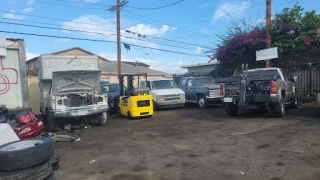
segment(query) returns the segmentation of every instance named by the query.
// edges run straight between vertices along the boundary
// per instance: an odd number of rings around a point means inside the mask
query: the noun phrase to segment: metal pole
[[[271,32],[270,34],[271,28],[271,0],[266,0],[266,35],[268,48],[271,48]],[[270,60],[267,60],[266,62],[266,66],[267,68],[271,67]]]
[[[121,73],[121,46],[120,31],[120,0],[116,0],[117,12],[117,59],[118,71],[118,75],[122,74]]]

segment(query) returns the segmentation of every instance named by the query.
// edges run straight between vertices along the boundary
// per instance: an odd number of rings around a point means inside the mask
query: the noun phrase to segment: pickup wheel
[[[228,117],[229,116],[237,116],[238,114],[238,107],[239,106],[235,105],[228,104],[227,106],[226,104],[226,109]]]
[[[107,121],[107,118],[108,116],[106,112],[102,113],[98,118],[98,125],[101,126],[105,125]]]
[[[208,106],[207,100],[206,99],[204,95],[199,95],[197,98],[197,103],[198,107],[203,108],[207,108]]]
[[[279,118],[280,118],[284,117],[285,113],[285,106],[283,98],[281,98],[279,103],[275,105],[274,104],[273,111],[275,116]]]

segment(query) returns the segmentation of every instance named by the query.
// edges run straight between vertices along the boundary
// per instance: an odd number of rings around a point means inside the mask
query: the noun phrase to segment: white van
[[[141,89],[146,87],[150,88],[150,92],[149,92],[152,96],[155,109],[160,108],[181,107],[185,105],[186,101],[185,96],[185,92],[181,90],[173,80],[165,79],[159,79],[155,80],[141,81],[140,85]]]

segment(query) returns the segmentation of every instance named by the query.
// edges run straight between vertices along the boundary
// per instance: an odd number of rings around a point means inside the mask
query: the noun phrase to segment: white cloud
[[[39,54],[31,53],[26,53],[26,60],[29,60],[35,57],[41,56]]]
[[[11,19],[21,20],[26,18],[26,16],[22,15],[13,14],[16,12],[12,9],[9,11],[12,13],[5,13],[3,16],[4,18]]]
[[[227,13],[238,16],[242,14],[250,5],[250,3],[245,1],[246,2],[239,3],[235,3],[233,4],[229,2],[227,2],[219,6],[217,10],[215,12],[212,18],[213,21],[215,21],[222,18],[223,17],[227,15]]]
[[[202,47],[196,47],[198,48],[194,51],[196,54],[200,54],[202,51]]]
[[[27,0],[27,4],[30,5],[34,4],[34,0]]]
[[[155,28],[150,25],[142,24],[138,24],[135,26],[131,26],[128,30],[145,35],[154,36],[163,36],[167,31],[172,30],[176,30],[176,27],[171,28],[170,26],[166,25],[164,25],[160,28]]]
[[[27,8],[22,11],[25,13],[26,13],[30,12],[34,10],[34,8]]]
[[[172,27],[171,29],[171,33],[172,32],[178,29],[177,27]]]
[[[84,15],[72,21],[67,21],[62,23],[62,28],[76,30],[87,31],[85,32],[79,32],[87,36],[101,36],[102,34],[107,37],[116,32],[115,23],[113,19],[105,19],[95,15]],[[111,38],[115,40],[115,37]]]

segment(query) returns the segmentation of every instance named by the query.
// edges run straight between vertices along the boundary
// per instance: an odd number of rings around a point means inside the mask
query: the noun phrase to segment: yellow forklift
[[[138,83],[138,87],[140,82],[140,77],[143,76],[147,82],[147,75],[148,74],[144,73],[142,74],[120,74],[119,76],[120,92],[120,100],[119,104],[120,110],[121,115],[124,116],[128,117],[128,119],[132,119],[137,117],[152,116],[153,114],[153,104],[152,97],[149,93],[150,88],[138,88],[134,88],[134,78],[137,77]],[[125,90],[124,89],[124,80],[125,76],[127,81],[127,86]]]

